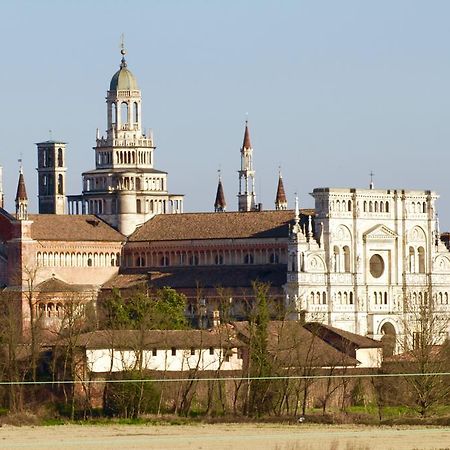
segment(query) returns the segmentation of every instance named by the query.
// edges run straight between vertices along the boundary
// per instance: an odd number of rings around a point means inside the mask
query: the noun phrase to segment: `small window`
[[[191,355],[195,355],[195,348],[191,347],[190,352]]]
[[[154,348],[152,350],[152,356],[157,356],[157,350],[158,349]]]
[[[223,255],[221,254],[217,254],[215,257],[215,264],[218,265],[222,265],[223,263]]]
[[[209,348],[209,353],[210,355],[214,355],[214,348],[212,347]]]
[[[238,348],[237,351],[237,358],[239,359],[243,359],[243,352],[242,348]]]
[[[90,267],[93,265],[92,262],[92,258],[88,258],[87,261],[87,266]]]
[[[171,349],[171,354],[172,356],[176,356],[176,349],[177,348],[173,347]]]

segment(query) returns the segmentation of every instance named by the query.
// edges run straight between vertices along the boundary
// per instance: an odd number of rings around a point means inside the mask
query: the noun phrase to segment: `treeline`
[[[222,323],[214,330],[224,344],[218,366],[213,370],[204,370],[199,362],[184,372],[150,371],[145,362],[145,353],[148,349],[145,336],[151,330],[189,330],[189,324],[185,317],[186,298],[170,288],[151,291],[136,290],[124,295],[116,290],[102,302],[100,318],[97,308],[74,295],[66,298],[58,318],[59,327],[49,327],[48,318],[37,311],[38,294],[30,289],[20,299],[15,292],[2,292],[0,296],[0,381],[8,383],[0,386],[0,408],[9,412],[48,410],[50,414],[59,414],[74,419],[101,416],[138,418],[148,414],[261,417],[271,416],[296,418],[312,413],[326,415],[333,411],[348,412],[351,407],[373,405],[381,421],[387,407],[406,406],[423,418],[448,404],[450,397],[450,377],[438,374],[450,372],[450,351],[448,343],[436,345],[435,337],[437,330],[433,324],[434,315],[422,309],[414,320],[421,321],[421,335],[402,336],[403,346],[414,337],[416,341],[410,349],[404,348],[405,357],[386,360],[378,369],[357,369],[351,361],[350,349],[325,355],[323,342],[311,326],[307,332],[299,322],[270,319],[277,308],[268,294],[269,286],[254,283],[254,300],[249,308],[247,322],[233,323],[227,312],[229,296],[223,293]],[[125,345],[116,341],[118,333],[132,330],[134,338],[126,347],[133,353],[132,364],[124,365],[122,371],[109,370],[99,375],[88,371],[82,345],[83,335],[101,328],[110,336],[110,349]],[[242,364],[240,370],[222,371],[222,364],[229,359],[231,348],[238,348]],[[32,308],[27,337],[23,337],[22,324],[18,317],[24,300]],[[189,349],[191,343],[187,342],[183,348]],[[400,374],[394,377],[379,376]],[[406,372],[416,376],[405,376]]]

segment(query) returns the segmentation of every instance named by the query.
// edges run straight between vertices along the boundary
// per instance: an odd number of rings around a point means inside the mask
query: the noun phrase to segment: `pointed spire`
[[[122,34],[121,37],[121,50],[120,52],[122,56],[120,67],[121,69],[127,67],[127,64],[125,59],[126,51],[124,41],[124,34]]]
[[[300,220],[299,207],[299,202],[298,197],[296,192],[295,194],[295,224],[298,225]]]
[[[287,208],[287,200],[284,188],[281,172],[279,172],[279,175],[278,184],[275,202],[275,209],[278,210],[286,210]]]
[[[226,211],[226,203],[221,178],[221,174],[219,169],[219,175],[218,184],[215,202],[214,204],[215,212],[222,212]]]
[[[23,161],[19,160],[20,164],[19,177],[16,196],[15,202],[16,204],[16,219],[21,220],[27,220],[28,216],[27,205],[28,207],[28,199],[25,184],[23,172],[22,162]]]
[[[313,236],[312,218],[312,217],[310,214],[308,217],[308,240],[312,238]]]
[[[250,140],[250,137],[248,125],[248,120],[246,120],[245,124],[245,128],[243,144],[243,149],[250,149],[252,148]]]

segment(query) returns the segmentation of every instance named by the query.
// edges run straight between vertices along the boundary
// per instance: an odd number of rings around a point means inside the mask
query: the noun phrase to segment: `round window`
[[[384,261],[382,257],[378,254],[374,254],[370,259],[369,263],[371,275],[375,278],[377,278],[381,277],[384,271]]]

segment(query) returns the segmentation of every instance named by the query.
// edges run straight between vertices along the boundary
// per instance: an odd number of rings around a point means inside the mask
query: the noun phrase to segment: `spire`
[[[245,128],[243,144],[243,149],[251,149],[252,147],[251,145],[249,132],[248,125],[248,120],[246,120],[245,124]]]
[[[278,210],[286,210],[287,208],[287,201],[284,188],[281,172],[279,172],[279,175],[278,184],[275,202],[275,209]]]
[[[374,174],[371,170],[370,175],[370,180],[369,189],[372,190],[374,189],[374,182],[373,180]]]
[[[19,160],[20,164],[18,184],[15,202],[16,204],[16,219],[21,220],[27,220],[28,216],[27,208],[28,204],[28,200],[23,173],[22,162],[23,161]]]
[[[220,169],[219,172],[219,177],[217,190],[215,202],[214,204],[215,212],[222,212],[226,211],[226,203],[221,178]]]
[[[121,69],[127,67],[127,64],[125,59],[126,51],[124,43],[124,34],[122,34],[121,37],[121,50],[120,52],[122,56],[120,67]]]

